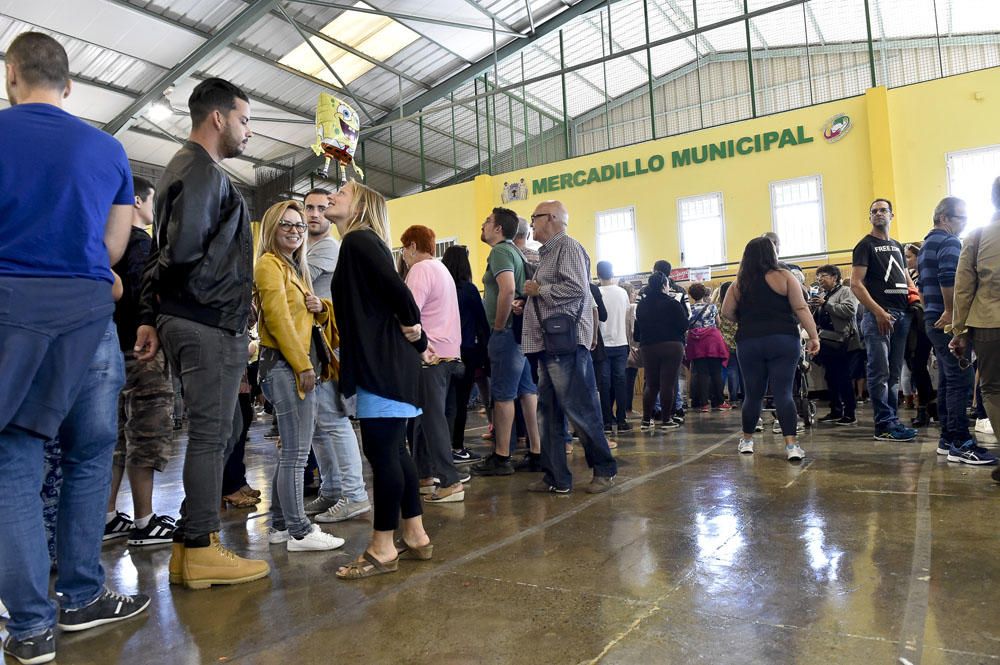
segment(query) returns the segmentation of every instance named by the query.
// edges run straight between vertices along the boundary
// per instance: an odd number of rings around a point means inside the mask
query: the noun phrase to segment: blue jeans
[[[260,382],[265,397],[273,404],[282,445],[273,479],[271,507],[272,527],[279,531],[287,529],[292,537],[302,538],[311,531],[312,526],[305,512],[303,493],[304,489],[303,473],[315,429],[316,391],[306,393],[305,399],[300,399],[297,393],[294,370],[283,360],[277,360]]]
[[[539,354],[539,396],[538,409],[541,433],[541,459],[545,482],[561,489],[572,488],[572,474],[568,468],[565,447],[564,424],[567,417],[580,437],[588,466],[592,468],[595,476],[612,477],[617,474],[617,465],[611,453],[604,431],[590,350],[578,345],[575,353],[557,355]]]
[[[895,321],[889,334],[884,335],[879,332],[877,324],[871,312],[866,311],[863,316],[861,326],[861,333],[867,353],[867,380],[869,395],[873,406],[876,433],[884,432],[901,425],[897,416],[897,402],[901,370],[909,329],[910,319],[904,311],[896,309],[889,310]]]
[[[724,382],[727,386],[729,400],[733,401],[741,398],[743,394],[743,381],[737,354],[735,350],[731,350],[728,365],[723,369],[724,377]]]
[[[117,398],[124,381],[124,365],[114,323],[108,319],[105,331],[85,373],[77,396],[58,431],[62,455],[63,482],[59,496],[56,541],[58,577],[55,587],[62,608],[74,609],[86,606],[103,592],[105,578],[100,558],[111,472],[112,456],[117,441]],[[0,433],[0,475],[5,485],[0,495],[0,595],[12,615],[6,629],[17,639],[39,634],[55,625],[56,605],[48,596],[51,563],[48,552],[40,491],[43,483],[44,441],[23,429],[9,426]],[[87,362],[85,358],[76,358],[77,363]]]
[[[322,478],[320,493],[325,498],[334,500],[342,497],[353,502],[368,501],[362,474],[362,464],[359,444],[351,422],[342,408],[340,395],[334,382],[325,382],[317,385],[315,395],[316,405],[315,428],[312,441],[312,446]]]
[[[797,415],[793,395],[795,369],[802,353],[798,335],[786,334],[774,334],[740,340],[737,347],[740,366],[743,373],[745,394],[741,412],[742,420],[742,431],[749,434],[754,432],[761,412],[764,394],[770,384],[777,417],[780,422],[783,436],[795,436],[797,428]]]
[[[953,336],[933,327],[934,315],[925,320],[925,329],[937,359],[939,375],[937,396],[939,420],[941,424],[941,437],[944,441],[961,443],[973,437],[970,432],[966,408],[971,397],[972,386],[974,379],[973,370],[969,367],[962,369],[957,358],[950,352],[948,345]]]
[[[610,427],[616,420],[618,425],[624,425],[626,421],[626,407],[628,403],[628,397],[626,385],[626,365],[630,348],[626,345],[614,347],[605,347],[606,360],[603,364],[602,369],[605,375],[599,385],[608,387],[607,394],[601,396],[602,414],[605,427]],[[611,413],[613,402],[616,406],[617,410],[615,414]]]

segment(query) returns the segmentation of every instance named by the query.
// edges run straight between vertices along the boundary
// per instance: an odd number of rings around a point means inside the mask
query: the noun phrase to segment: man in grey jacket
[[[154,243],[143,279],[139,326],[135,351],[138,361],[150,360],[162,343],[172,369],[180,379],[189,418],[189,434],[183,473],[185,497],[177,526],[169,568],[171,582],[199,590],[215,584],[234,584],[263,578],[270,572],[267,562],[237,557],[219,543],[219,508],[224,451],[231,432],[241,376],[246,368],[252,276],[252,239],[246,202],[219,163],[242,154],[251,135],[248,97],[230,82],[214,78],[200,82],[188,100],[192,125],[190,138],[169,162],[157,187]]]
[[[529,490],[565,494],[572,490],[572,475],[567,465],[563,435],[565,418],[569,419],[580,437],[593,477],[586,492],[599,494],[612,488],[617,471],[617,464],[611,453],[603,428],[603,422],[590,350],[594,338],[593,299],[589,287],[590,259],[581,244],[566,233],[568,214],[563,204],[557,201],[547,201],[538,205],[532,219],[535,238],[542,243],[538,268],[533,278],[525,282],[524,293],[530,297],[525,305],[522,344],[525,354],[538,353],[539,393],[538,409],[541,423],[541,452],[544,478],[529,486]],[[570,350],[552,348],[552,339],[543,334],[543,322],[555,315],[569,315],[575,323],[571,334],[575,343]]]

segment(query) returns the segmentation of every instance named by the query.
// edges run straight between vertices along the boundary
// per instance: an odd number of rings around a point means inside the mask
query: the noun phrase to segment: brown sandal
[[[224,508],[229,506],[240,509],[249,508],[253,508],[260,502],[259,498],[253,497],[238,491],[232,494],[223,496],[222,499],[222,504]]]
[[[261,497],[261,491],[253,488],[248,485],[245,485],[239,489],[238,492],[252,497],[257,498]]]
[[[418,547],[410,546],[402,538],[394,542],[397,550],[397,555],[399,559],[409,559],[426,561],[432,559],[433,549],[433,542],[424,546]]]
[[[336,576],[341,579],[361,579],[389,573],[397,572],[398,568],[398,557],[390,561],[382,562],[377,559],[367,550],[363,554],[363,560],[359,561],[353,561],[343,566],[345,572],[337,571]]]

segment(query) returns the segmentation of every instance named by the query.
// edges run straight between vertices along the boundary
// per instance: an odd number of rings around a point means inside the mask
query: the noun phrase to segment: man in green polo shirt
[[[512,242],[518,227],[518,216],[507,208],[494,208],[492,214],[483,222],[481,240],[491,246],[486,272],[483,277],[486,315],[493,329],[488,344],[488,353],[491,365],[491,387],[494,406],[495,453],[470,469],[474,475],[509,475],[515,473],[510,458],[510,441],[515,412],[514,399],[520,399],[531,450],[537,453],[541,449],[537,421],[537,389],[531,375],[530,366],[514,336],[512,306],[514,299],[522,293],[525,280],[524,258]]]

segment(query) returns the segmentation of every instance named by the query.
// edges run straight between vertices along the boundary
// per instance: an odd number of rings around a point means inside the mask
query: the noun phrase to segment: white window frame
[[[638,236],[638,225],[635,210],[635,206],[625,206],[621,207],[595,212],[595,244],[597,261],[606,260],[601,253],[601,216],[616,213],[625,213],[631,218],[632,226],[632,236],[633,254],[635,258],[635,263],[634,270],[629,271],[625,271],[622,266],[616,265],[612,262],[616,275],[620,275],[633,274],[638,271],[639,267]]]
[[[772,229],[781,239],[781,233],[777,226],[777,219],[775,203],[775,188],[781,186],[808,180],[815,180],[817,184],[817,189],[819,208],[819,235],[821,246],[818,251],[804,253],[810,255],[814,255],[818,258],[824,257],[828,251],[827,242],[827,233],[825,219],[825,198],[822,175],[815,174],[769,182],[770,203],[772,224]]]
[[[975,148],[953,151],[946,153],[945,160],[948,196],[957,196],[963,198],[968,205],[969,201],[963,196],[964,192],[954,192],[953,187],[953,159],[957,157],[969,156],[979,153],[1000,152],[1000,144],[995,144]],[[981,228],[989,223],[992,212],[992,202],[990,202],[990,190],[988,184],[982,191],[984,197],[989,203],[982,218],[974,214],[976,212],[975,208],[969,211],[971,214],[967,222],[963,237],[970,231],[976,228]],[[996,176],[995,172],[988,178],[991,182]]]
[[[687,254],[684,240],[683,225],[683,221],[681,211],[683,203],[689,201],[697,199],[705,199],[711,197],[717,197],[719,202],[719,209],[722,226],[721,249],[721,259],[717,264],[725,264],[727,261],[727,234],[723,191],[719,191],[683,197],[679,197],[676,202],[677,224],[678,241],[680,250],[681,264],[682,267],[706,267],[706,266],[693,264],[688,261],[685,256]]]

